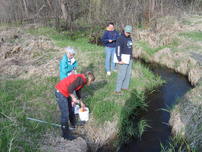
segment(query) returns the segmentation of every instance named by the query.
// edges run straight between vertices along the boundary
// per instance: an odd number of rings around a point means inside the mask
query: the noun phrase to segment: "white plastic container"
[[[74,108],[74,114],[79,114],[80,105],[79,107],[79,105],[75,105]]]
[[[79,119],[82,121],[88,121],[89,119],[89,110],[86,106],[85,109],[84,113],[83,111],[82,113],[79,109]]]

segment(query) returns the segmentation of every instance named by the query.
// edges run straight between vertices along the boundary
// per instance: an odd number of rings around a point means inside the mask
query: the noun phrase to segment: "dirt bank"
[[[202,40],[200,36],[202,24],[202,16],[185,16],[180,19],[173,17],[168,17],[160,19],[156,22],[155,26],[147,30],[137,30],[134,37],[139,41],[133,46],[136,48],[134,52],[134,56],[141,58],[147,62],[152,63],[156,63],[167,67],[176,71],[177,72],[187,76],[190,82],[193,86],[197,86],[193,90],[186,94],[184,98],[180,99],[179,103],[175,106],[171,112],[170,124],[172,128],[172,132],[174,135],[179,134],[185,137],[190,142],[191,146],[201,150],[202,133],[201,128],[202,122],[200,118],[202,117],[201,108],[202,110],[202,93],[201,89],[202,69]]]
[[[202,45],[200,40],[195,40],[193,34],[193,40],[191,36],[187,38],[185,33],[191,34],[194,32],[201,32],[202,20],[202,16],[195,16],[191,17],[187,16],[179,20],[173,17],[167,17],[159,20],[156,24],[155,28],[150,28],[146,30],[137,30],[133,38],[140,42],[134,44],[135,49],[134,56],[142,58],[146,61],[152,63],[156,63],[167,67],[176,71],[177,72],[187,76],[192,85],[196,86],[202,76]],[[189,21],[191,25],[183,23],[186,21],[187,22]]]
[[[172,133],[175,134],[179,134],[185,136],[186,138],[189,142],[191,146],[191,147],[195,148],[199,151],[202,151],[202,129],[201,131],[202,122],[201,118],[202,114],[202,85],[199,85],[193,89],[183,97],[171,112],[171,117],[170,122],[169,122],[173,129],[172,128]]]

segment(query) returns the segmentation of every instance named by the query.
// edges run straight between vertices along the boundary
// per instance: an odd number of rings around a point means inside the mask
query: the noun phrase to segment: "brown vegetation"
[[[153,22],[155,27],[155,20],[159,17],[170,14],[171,15],[179,16],[184,11],[197,11],[201,9],[202,3],[200,0],[123,0],[72,0],[54,0],[56,1],[46,0],[43,1],[39,0],[32,1],[24,0],[1,0],[0,5],[0,22],[21,22],[21,23],[25,21],[30,22],[36,22],[40,21],[43,23],[48,24],[50,20],[55,22],[56,27],[60,26],[61,22],[65,23],[65,28],[71,29],[74,28],[77,23],[93,24],[97,24],[102,25],[109,21],[113,21],[118,24],[120,28],[125,24],[141,25],[147,23]]]

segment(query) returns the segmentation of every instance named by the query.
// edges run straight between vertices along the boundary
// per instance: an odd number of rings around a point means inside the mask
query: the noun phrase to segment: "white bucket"
[[[86,106],[85,108],[85,111],[83,112],[79,111],[79,117],[81,121],[88,121],[89,119],[89,110]]]

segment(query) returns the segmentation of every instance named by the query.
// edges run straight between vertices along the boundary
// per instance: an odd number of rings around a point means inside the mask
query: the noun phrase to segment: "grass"
[[[103,62],[104,60],[103,47],[99,47],[91,44],[88,44],[86,39],[84,38],[73,41],[66,38],[64,34],[62,34],[62,40],[60,37],[61,34],[53,32],[49,32],[48,36],[54,40],[58,46],[63,47],[68,45],[76,47],[83,52],[78,52],[77,57],[80,63],[86,63],[78,70],[88,69],[93,70],[98,77],[98,81],[89,88],[84,88],[87,95],[85,102],[90,109],[91,113],[95,119],[98,124],[102,124],[106,121],[111,121],[119,118],[119,135],[120,143],[126,142],[128,140],[132,137],[135,136],[140,138],[143,133],[148,126],[147,122],[145,120],[137,119],[138,123],[136,125],[133,120],[130,120],[131,116],[133,116],[134,111],[143,111],[140,107],[144,109],[148,105],[143,101],[144,94],[144,90],[149,90],[163,83],[161,79],[153,74],[149,69],[138,62],[134,63],[133,67],[133,71],[134,75],[132,79],[130,84],[130,88],[131,92],[125,92],[123,96],[119,96],[118,99],[113,93],[115,89],[116,77],[116,72],[110,78],[106,78],[105,75]],[[40,29],[36,32],[40,35],[47,30],[43,28],[41,32]],[[133,94],[132,96],[136,96],[137,100],[131,97],[131,94]],[[130,102],[130,104],[125,105],[126,102]],[[54,33],[54,37],[49,33]],[[85,61],[87,57],[90,60]],[[98,68],[97,65],[102,65]],[[60,45],[64,43],[66,45]],[[88,50],[90,53],[87,54]],[[140,114],[137,112],[136,115]],[[46,35],[46,32],[43,34]]]
[[[131,80],[130,87],[130,91],[126,92],[121,96],[120,95],[117,99],[117,95],[113,94],[113,93],[115,89],[116,77],[116,73],[112,73],[114,74],[109,78],[98,82],[86,90],[87,91],[89,95],[85,100],[88,106],[89,105],[94,117],[98,122],[102,123],[105,121],[112,120],[116,117],[120,115],[122,113],[121,111],[123,106],[127,100],[131,98],[131,94],[133,94],[133,92],[141,93],[145,91],[146,89],[149,90],[157,86],[162,84],[163,82],[160,78],[160,77],[154,75],[149,69],[138,62],[135,62],[133,66],[133,73],[136,73]]]
[[[0,122],[1,120],[0,126],[1,130],[0,131],[0,149],[3,151],[10,151],[15,152],[22,151],[33,152],[38,151],[38,149],[40,142],[39,142],[41,138],[50,127],[46,125],[42,125],[26,120],[26,117],[31,117],[43,119],[52,122],[56,118],[51,115],[54,113],[56,106],[55,102],[50,98],[54,98],[53,97],[52,89],[53,84],[55,84],[56,78],[46,78],[48,79],[35,81],[31,79],[29,80],[12,80],[0,81]],[[47,101],[47,97],[50,99],[49,104]],[[48,82],[52,86],[46,86]]]
[[[10,27],[18,27],[22,26],[22,23],[18,22],[15,22],[11,23],[0,23],[0,31],[1,29],[1,28]]]
[[[175,52],[200,52],[201,48],[201,46],[197,44],[190,43],[189,45],[184,45],[183,47],[179,48],[173,48],[172,51]]]
[[[167,145],[169,146],[163,146],[165,145],[161,144],[161,152],[196,152],[196,150],[190,146],[184,138],[178,135],[174,137],[171,137],[171,138],[168,144]]]
[[[198,32],[194,31],[192,32],[180,33],[179,35],[190,39],[194,41],[202,41],[202,32]]]
[[[191,25],[193,23],[191,21],[184,19],[183,18],[182,23],[185,25]]]
[[[119,128],[119,135],[118,133],[119,139],[119,144],[123,144],[128,142],[132,137],[137,137],[135,138],[141,137],[141,136],[145,130],[148,125],[145,122],[144,124],[145,120],[141,120],[141,114],[146,111],[148,105],[147,104],[145,101],[145,98],[143,93],[138,93],[138,92],[134,90],[134,92],[132,93],[130,98],[126,101],[124,106],[121,111],[120,115]]]
[[[136,46],[141,48],[150,55],[152,55],[162,49],[162,47],[154,48],[150,47],[148,43],[143,41],[138,41],[136,44]]]
[[[69,33],[66,31],[60,33],[55,30],[55,29],[47,27],[41,27],[37,29],[31,29],[27,30],[27,32],[33,35],[37,35],[38,36],[42,35],[46,36],[50,38],[54,41],[57,46],[61,47],[72,46],[80,50],[85,51],[95,51],[100,50],[100,46],[98,46],[91,44],[88,43],[88,39],[85,33],[83,36],[82,33],[78,32],[73,35],[74,38],[73,39],[71,33]]]
[[[140,41],[136,42],[136,46],[143,49],[147,54],[151,56],[153,55],[160,50],[164,49],[165,48],[174,48],[178,46],[180,42],[178,42],[180,41],[176,39],[172,39],[174,40],[169,44],[161,46],[154,48],[151,47],[148,43],[144,41]]]
[[[151,89],[156,86],[162,84],[162,80],[153,74],[149,69],[138,62],[133,64],[133,74],[130,85],[130,91],[124,92],[122,96],[113,95],[115,88],[117,74],[113,73],[111,77],[106,77],[104,69],[104,49],[105,48],[88,43],[86,36],[72,40],[67,32],[58,33],[55,29],[44,27],[41,28],[28,30],[29,33],[37,36],[43,35],[48,37],[53,40],[56,45],[60,47],[71,46],[77,49],[77,53],[76,57],[79,63],[78,72],[89,70],[93,71],[96,76],[96,81],[92,86],[84,88],[82,93],[86,95],[84,101],[90,109],[91,114],[95,119],[97,123],[101,125],[107,121],[119,121],[119,124],[121,141],[125,141],[124,138],[128,139],[133,136],[141,137],[144,131],[148,126],[145,120],[142,120],[141,117],[136,118],[141,112],[146,110],[147,105],[144,101],[144,91],[147,89]],[[26,117],[31,117],[58,123],[59,121],[58,117],[59,112],[55,115],[57,108],[53,91],[55,84],[60,80],[56,77],[50,77],[46,78],[34,78],[27,80],[0,80],[0,96],[1,106],[0,110],[1,114],[0,148],[4,151],[23,151],[39,151],[40,143],[41,139],[46,132],[51,129],[51,127],[26,120]],[[37,53],[32,56],[36,58],[43,56],[47,60],[49,59],[42,53]],[[55,51],[50,50],[47,55],[50,56],[54,56]],[[129,122],[133,116],[138,123]]]
[[[53,29],[52,28],[42,27],[43,28],[34,29],[27,31],[30,33],[36,35],[43,35],[47,36],[57,43],[55,44],[61,47],[67,46],[67,45],[75,47],[79,49],[77,56],[79,62],[85,62],[85,64],[81,65],[79,71],[81,71],[84,69],[89,69],[93,71],[96,75],[100,75],[98,79],[104,80],[106,79],[105,75],[103,62],[104,60],[103,47],[102,47],[87,43],[88,42],[86,38],[82,38],[75,40],[70,40],[66,34],[67,32],[60,33]],[[102,120],[107,120],[112,117],[106,116],[104,117],[107,119],[102,119],[103,115],[104,112],[105,114],[105,109],[112,109],[110,114],[109,112],[109,116],[115,113],[112,111],[119,111],[120,107],[119,102],[114,102],[115,98],[117,97],[113,96],[113,92],[115,88],[116,74],[113,74],[111,78],[104,83],[104,81],[99,84],[95,84],[91,89],[86,89],[87,93],[88,91],[89,96],[86,100],[93,114],[96,118],[97,120],[101,119]],[[141,72],[141,76],[140,74],[141,79],[136,80],[132,79],[131,86],[131,90],[134,88],[138,88],[142,91],[142,88],[150,87],[151,88],[162,83],[162,82],[159,77],[154,76],[152,72],[147,68],[143,66],[139,63],[135,63],[134,66],[133,70]],[[129,98],[130,94],[131,93],[124,93],[126,94],[117,101],[123,101],[128,98]],[[98,69],[96,65],[101,65],[99,64],[103,65],[100,67]],[[94,91],[96,87],[99,90]],[[86,59],[87,58],[90,60],[86,61]],[[102,108],[104,110],[99,110]],[[138,78],[139,76],[135,77]],[[112,103],[109,102],[113,101]]]

